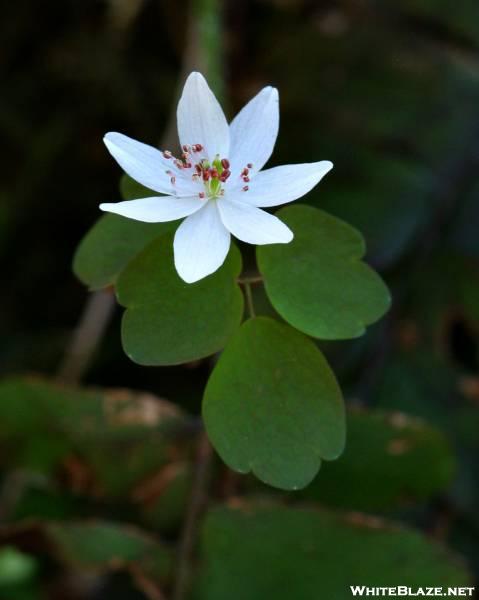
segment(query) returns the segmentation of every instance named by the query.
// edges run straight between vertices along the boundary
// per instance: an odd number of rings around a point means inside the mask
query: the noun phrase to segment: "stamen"
[[[177,178],[173,176],[172,178],[171,176],[171,181],[170,179],[172,185],[175,185],[176,179]]]
[[[253,168],[253,164],[252,163],[248,163],[247,166],[250,170],[251,169]]]
[[[249,190],[249,185],[248,187],[247,185],[243,187],[242,190],[242,191],[246,191],[245,192]]]
[[[246,176],[245,176],[242,178],[244,182],[248,183],[250,180],[250,178]]]
[[[221,182],[225,182],[229,177],[231,174],[229,170],[225,170],[219,177]]]
[[[190,173],[192,181],[196,183],[202,181],[204,185],[204,191],[199,193],[199,198],[212,198],[224,196],[224,191],[221,186],[231,177],[230,162],[227,158],[221,158],[218,153],[211,162],[206,158],[202,157],[192,158],[192,153],[202,152],[204,147],[200,144],[185,145],[181,146],[182,151],[180,160],[173,156],[173,163],[179,170],[192,169]],[[245,183],[249,182],[248,173],[250,173],[246,167],[241,171],[241,176]],[[170,170],[171,181],[173,185],[176,180]],[[169,151],[165,151],[167,156],[172,156]],[[242,188],[246,191],[249,187]]]
[[[249,172],[248,168],[244,168],[241,173],[241,176],[247,176]]]
[[[162,152],[164,153],[163,154],[164,158],[169,159],[173,158],[172,157],[172,153],[170,151],[166,150]]]

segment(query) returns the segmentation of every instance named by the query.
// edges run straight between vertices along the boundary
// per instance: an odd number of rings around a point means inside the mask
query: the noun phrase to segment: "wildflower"
[[[253,244],[289,243],[293,238],[291,230],[276,217],[260,209],[279,205],[298,199],[312,189],[333,166],[329,161],[281,166],[261,171],[270,157],[277,137],[279,124],[279,104],[278,91],[272,87],[265,87],[242,109],[229,125],[217,100],[200,73],[194,72],[187,79],[177,109],[178,132],[182,151],[180,158],[175,158],[169,150],[162,151],[115,132],[108,133],[104,139],[107,148],[126,173],[146,187],[161,195],[116,203],[106,203],[99,205],[102,210],[145,222],[164,222],[185,218],[176,231],[174,242],[174,262],[179,275],[186,283],[193,283],[216,271],[223,263],[229,250],[231,234],[240,240]]]

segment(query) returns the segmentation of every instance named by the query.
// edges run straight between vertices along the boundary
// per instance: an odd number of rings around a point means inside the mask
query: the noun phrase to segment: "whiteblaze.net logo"
[[[475,589],[474,587],[422,587],[412,588],[407,586],[385,587],[350,586],[351,592],[353,596],[400,597],[472,597]]]

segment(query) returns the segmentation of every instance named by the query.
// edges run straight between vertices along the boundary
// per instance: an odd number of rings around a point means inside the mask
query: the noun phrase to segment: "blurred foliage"
[[[358,516],[346,518],[325,512],[308,509],[289,509],[282,507],[254,508],[247,505],[240,510],[221,509],[212,511],[206,521],[203,533],[203,543],[206,561],[194,598],[213,600],[224,598],[259,600],[270,595],[277,599],[289,598],[293,588],[297,600],[308,600],[317,596],[318,591],[326,596],[341,600],[352,597],[349,585],[388,586],[397,585],[398,575],[397,561],[401,563],[401,585],[412,586],[467,585],[469,578],[464,568],[455,557],[448,556],[443,548],[435,547],[417,533],[392,527],[378,519]]]
[[[450,484],[455,471],[455,463],[450,445],[445,435],[439,430],[419,420],[398,412],[387,413],[352,410],[348,415],[347,447],[344,455],[333,465],[323,465],[321,476],[301,493],[303,497],[323,503],[329,506],[368,511],[384,511],[398,506],[418,503],[444,489]]]
[[[217,461],[209,500],[238,508],[213,508],[203,524],[192,594],[194,598],[283,598],[349,597],[344,573],[358,584],[465,585],[478,574],[479,278],[478,198],[479,8],[475,0],[334,1],[321,3],[304,0],[251,0],[224,3],[226,96],[233,114],[261,85],[276,84],[281,94],[281,128],[274,164],[331,159],[336,168],[305,201],[351,223],[365,235],[367,255],[392,290],[393,308],[385,320],[354,341],[319,343],[337,373],[349,404],[362,404],[362,410],[349,409],[346,452],[337,462],[322,464],[319,475],[302,494],[273,492],[248,478],[236,479]],[[98,217],[98,203],[118,200],[118,169],[102,147],[101,138],[107,130],[120,130],[154,145],[168,127],[187,45],[186,3],[101,1],[32,3],[20,0],[2,6],[2,36],[0,118],[4,154],[0,198],[0,260],[5,283],[0,300],[0,501],[0,597],[9,600],[136,600],[171,590],[174,552],[194,472],[190,442],[197,429],[200,398],[212,363],[208,359],[169,369],[144,369],[130,362],[121,349],[117,315],[107,332],[85,381],[96,388],[53,385],[51,381],[87,294],[70,272],[74,248]],[[77,254],[76,271],[91,288],[113,283],[124,265],[156,236],[150,227],[104,216],[91,233],[88,255]],[[116,240],[119,231],[125,243],[99,257],[94,240]],[[253,289],[258,314],[275,313],[260,287]],[[214,31],[218,20],[198,20],[200,30]],[[131,199],[138,192],[124,179],[122,195]],[[388,522],[367,515],[340,511],[379,512]],[[44,373],[42,378],[11,375],[33,371]],[[252,266],[252,254],[245,254],[246,270]]]

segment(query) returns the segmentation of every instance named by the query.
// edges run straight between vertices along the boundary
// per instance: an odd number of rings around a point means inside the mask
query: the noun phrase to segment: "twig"
[[[88,298],[79,322],[72,336],[70,343],[67,348],[62,362],[58,370],[57,379],[66,383],[78,383],[86,371],[97,347],[100,342],[113,314],[115,306],[115,298],[111,290],[102,290],[91,293]]]
[[[205,432],[200,432],[197,446],[195,468],[191,491],[190,498],[178,547],[175,579],[172,600],[184,600],[188,588],[190,577],[191,563],[199,521],[207,502],[207,490],[210,477],[213,451]]]

